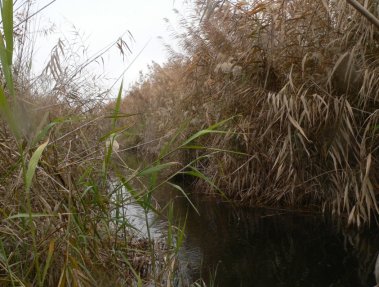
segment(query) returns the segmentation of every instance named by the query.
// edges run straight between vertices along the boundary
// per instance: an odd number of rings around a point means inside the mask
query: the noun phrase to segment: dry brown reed
[[[147,142],[157,138],[159,143],[144,147],[150,152],[157,153],[165,142],[165,137],[178,133],[184,138],[195,131],[232,116],[240,115],[227,124],[228,135],[215,135],[200,143],[212,148],[242,152],[248,156],[218,152],[198,166],[231,199],[249,205],[285,206],[294,208],[315,208],[329,211],[346,218],[348,223],[360,226],[378,216],[379,172],[379,111],[378,78],[379,31],[364,17],[345,1],[339,0],[300,1],[296,0],[257,1],[196,1],[193,19],[181,19],[183,32],[176,34],[184,49],[179,53],[173,52],[168,63],[162,67],[155,65],[151,68],[150,74],[137,84],[124,101],[125,109],[140,113],[141,140]],[[379,18],[378,7],[375,1],[365,1],[365,8]],[[177,155],[185,163],[197,156],[196,152]],[[212,187],[201,186],[202,190],[213,192]]]
[[[107,160],[105,141],[109,135],[121,131],[113,130],[114,110],[106,110],[108,92],[101,84],[101,79],[89,67],[101,54],[90,57],[80,65],[76,63],[83,58],[83,47],[76,49],[75,45],[59,40],[43,73],[37,76],[33,75],[30,68],[33,46],[27,39],[33,39],[30,34],[30,23],[21,22],[32,13],[32,1],[25,1],[26,9],[20,16],[16,38],[14,74],[15,100],[10,103],[19,135],[12,134],[6,116],[0,120],[0,286],[130,286],[138,281],[156,280],[157,287],[163,281],[163,267],[152,277],[152,259],[158,263],[165,250],[155,247],[156,254],[148,253],[151,241],[133,236],[127,218],[115,217],[118,208],[126,206],[127,202],[117,202],[113,196],[121,187],[115,190],[110,187],[113,171],[118,171],[112,161]],[[36,161],[36,172],[31,175],[25,171],[33,161],[33,156],[44,141],[46,145],[40,159]],[[27,175],[33,179],[30,189],[25,187]],[[127,170],[125,166],[119,169]],[[167,265],[172,263],[166,260]]]

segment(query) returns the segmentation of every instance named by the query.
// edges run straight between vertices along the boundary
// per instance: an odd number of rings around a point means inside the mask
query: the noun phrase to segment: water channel
[[[179,253],[180,269],[182,276],[180,286],[188,286],[201,277],[206,283],[213,282],[212,286],[227,287],[269,287],[273,286],[290,287],[302,286],[333,287],[370,287],[375,286],[374,268],[379,250],[379,232],[373,231],[358,232],[341,228],[338,224],[318,214],[293,212],[265,209],[253,209],[237,207],[213,199],[196,196],[191,197],[200,214],[193,209],[184,197],[170,191],[161,191],[155,196],[162,207],[170,200],[174,200],[175,217],[179,222],[186,217],[186,236]],[[145,236],[144,229],[144,215],[142,210],[137,204],[130,204],[126,211],[132,223],[141,228],[141,236]],[[155,237],[165,235],[167,226],[164,217],[149,213],[150,220],[155,222],[151,230]]]

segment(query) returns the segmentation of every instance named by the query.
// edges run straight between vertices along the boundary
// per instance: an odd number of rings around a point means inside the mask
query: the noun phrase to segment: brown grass
[[[109,108],[107,98],[109,91],[103,89],[100,78],[88,66],[100,56],[90,57],[81,64],[76,64],[83,48],[60,41],[53,50],[47,67],[41,75],[32,76],[31,69],[33,43],[27,41],[31,38],[29,24],[20,25],[15,36],[15,63],[13,68],[15,92],[12,96],[1,75],[2,84],[1,91],[7,93],[4,101],[9,101],[9,108],[2,101],[0,105],[1,111],[11,111],[12,118],[1,114],[0,127],[0,286],[130,286],[138,282],[155,282],[157,286],[169,279],[166,272],[172,272],[171,248],[145,238],[136,238],[126,217],[117,214],[117,210],[130,204],[131,200],[115,199],[114,194],[120,192],[121,182],[114,188],[109,184],[115,180],[115,174],[121,170],[123,179],[130,182],[137,181],[135,172],[126,166],[120,166],[111,159],[104,143],[108,136],[122,132],[114,129],[116,107]],[[40,159],[35,162],[35,172],[27,174],[33,162],[33,156],[43,143],[47,144]],[[24,1],[21,10],[21,22],[32,13],[32,1]],[[15,134],[10,131],[10,119],[14,120]],[[135,185],[135,189],[143,195],[147,190]],[[28,176],[31,180],[31,187],[27,189]],[[154,271],[153,263],[158,266]],[[163,253],[166,257],[163,263]]]
[[[379,192],[379,134],[378,130],[379,114],[378,75],[379,31],[343,0],[329,1],[269,1],[263,0],[245,2],[225,1],[196,1],[193,19],[182,19],[183,32],[177,35],[182,45],[182,53],[173,52],[168,63],[162,67],[154,65],[144,81],[136,85],[124,102],[126,111],[140,112],[141,142],[149,142],[155,140],[154,144],[145,146],[145,150],[157,154],[169,136],[179,131],[183,139],[195,131],[232,116],[240,115],[228,124],[226,136],[216,135],[201,143],[209,147],[244,152],[247,156],[219,152],[198,167],[232,199],[250,205],[284,206],[301,208],[308,207],[327,210],[346,218],[348,223],[360,226],[378,215],[377,197]],[[177,157],[185,163],[200,154],[184,152]],[[378,16],[374,1],[366,1],[368,10]],[[201,186],[204,191],[213,192],[211,187]],[[188,127],[184,130],[178,129],[183,125]]]

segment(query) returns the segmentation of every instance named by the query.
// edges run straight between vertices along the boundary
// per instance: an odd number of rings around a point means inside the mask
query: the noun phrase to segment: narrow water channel
[[[195,196],[191,196],[200,214],[194,210],[183,196],[162,191],[155,196],[162,206],[170,199],[174,199],[175,209],[175,216],[178,220],[186,218],[186,237],[179,254],[181,280],[178,286],[188,286],[201,277],[211,286],[228,287],[269,287],[273,286],[290,287],[302,286],[333,287],[375,287],[374,267],[379,250],[379,232],[370,231],[358,232],[344,230],[320,215],[260,209],[236,208],[229,204]],[[143,236],[144,229],[143,212],[138,206],[128,206],[128,213],[134,224],[140,227]],[[150,214],[150,220],[156,222],[152,229],[154,235],[158,236],[166,234],[166,225],[163,218]]]

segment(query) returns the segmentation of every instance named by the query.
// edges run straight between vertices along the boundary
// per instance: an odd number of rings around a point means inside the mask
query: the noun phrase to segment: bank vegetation
[[[121,84],[118,94],[104,88],[101,77],[95,73],[93,65],[110,49],[119,48],[122,53],[129,47],[121,38],[98,54],[88,55],[86,47],[81,45],[79,32],[73,44],[66,40],[59,40],[53,49],[43,72],[36,75],[33,66],[36,34],[55,33],[47,26],[40,30],[35,19],[41,12],[36,6],[34,1],[18,1],[15,8],[12,0],[1,1],[0,60],[1,64],[0,89],[0,286],[145,286],[149,284],[156,286],[170,286],[176,269],[175,256],[183,231],[168,224],[168,228],[172,228],[170,235],[158,240],[151,237],[147,223],[148,236],[131,222],[125,211],[132,204],[138,204],[143,207],[146,220],[150,211],[159,211],[152,196],[153,184],[147,186],[143,182],[155,177],[156,169],[139,165],[135,171],[123,161],[122,152],[115,137],[125,131],[117,125],[118,120],[128,116],[120,113],[120,103],[123,89]],[[117,98],[116,103],[108,110],[109,97]]]
[[[144,143],[139,150],[156,156],[167,143],[175,145],[174,137],[179,142],[193,133],[228,119],[219,131],[193,145],[191,151],[183,150],[172,157],[185,164],[204,154],[206,146],[208,154],[197,166],[215,185],[198,183],[198,191],[214,194],[220,192],[230,200],[246,205],[310,209],[332,213],[353,225],[377,224],[379,185],[379,64],[379,29],[345,0],[289,1],[275,0],[227,1],[195,1],[192,17],[181,17],[181,28],[172,31],[180,43],[180,52],[169,47],[170,59],[164,66],[153,64],[149,72],[133,88],[123,102],[123,110],[139,114],[138,120],[134,119],[135,142]],[[370,0],[364,2],[364,10],[378,18],[378,3]]]

